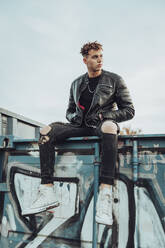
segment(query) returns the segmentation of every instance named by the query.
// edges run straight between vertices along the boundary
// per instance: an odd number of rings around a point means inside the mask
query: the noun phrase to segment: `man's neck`
[[[102,71],[90,72],[89,70],[88,73],[89,78],[93,78],[101,75]]]

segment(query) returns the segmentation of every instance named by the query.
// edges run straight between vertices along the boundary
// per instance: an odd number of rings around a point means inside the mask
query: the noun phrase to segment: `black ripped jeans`
[[[49,140],[43,144],[42,139],[45,137],[41,135],[39,142],[40,155],[41,177],[41,184],[46,184],[53,183],[52,177],[54,172],[55,155],[55,151],[54,149],[56,144],[62,143],[66,139],[72,137],[94,136],[98,136],[101,138],[102,154],[102,162],[100,170],[100,183],[111,184],[112,186],[114,179],[115,173],[115,169],[117,157],[117,135],[115,134],[103,133],[101,130],[102,122],[97,128],[81,127],[75,127],[69,123],[53,122],[55,123],[50,124],[51,129],[47,135],[45,135],[49,137]],[[119,133],[119,127],[116,122],[117,128]]]

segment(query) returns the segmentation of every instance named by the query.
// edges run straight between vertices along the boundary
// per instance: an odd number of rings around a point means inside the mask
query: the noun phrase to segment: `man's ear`
[[[86,57],[83,57],[83,61],[86,65],[87,63],[87,61]]]

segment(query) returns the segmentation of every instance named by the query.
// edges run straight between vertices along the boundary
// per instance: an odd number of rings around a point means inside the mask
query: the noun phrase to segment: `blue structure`
[[[31,138],[31,139],[40,137],[39,136],[39,129],[45,125],[41,123],[30,119],[18,114],[12,112],[2,108],[0,108],[0,136],[8,135],[12,135],[16,137],[23,138]]]
[[[164,185],[165,167],[165,135],[148,135],[126,136],[119,136],[118,149],[118,162],[116,166],[116,177],[115,184],[112,189],[113,201],[113,217],[114,221],[112,226],[99,225],[95,223],[95,207],[97,198],[98,184],[98,175],[101,164],[99,139],[96,137],[82,137],[69,139],[55,148],[56,158],[54,180],[54,187],[58,200],[62,203],[59,207],[46,212],[26,216],[22,216],[21,211],[30,205],[37,192],[37,188],[40,183],[39,152],[37,143],[38,138],[25,139],[16,137],[13,135],[0,135],[0,216],[1,234],[0,247],[35,248],[39,247],[66,248],[97,248],[95,247],[106,248],[114,247],[123,248],[137,248],[141,247],[146,248],[165,248],[165,189]]]

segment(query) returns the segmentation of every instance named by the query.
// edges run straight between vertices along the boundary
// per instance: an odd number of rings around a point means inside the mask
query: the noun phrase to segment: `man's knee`
[[[42,135],[46,135],[50,132],[51,128],[50,126],[47,126],[43,127],[40,131],[41,136]]]
[[[109,120],[107,120],[104,122],[103,123],[101,127],[101,131],[104,133],[117,134],[117,125],[113,122]]]
[[[39,144],[44,144],[49,141],[50,137],[49,139],[48,133],[51,131],[51,127],[50,126],[47,126],[43,127],[40,131],[40,137]]]

